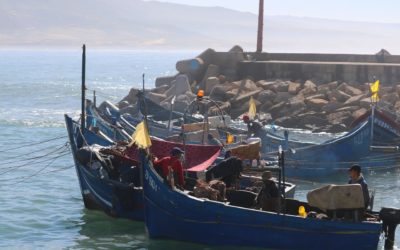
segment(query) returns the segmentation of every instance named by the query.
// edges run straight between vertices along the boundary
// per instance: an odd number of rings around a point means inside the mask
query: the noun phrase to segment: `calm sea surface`
[[[67,141],[63,118],[64,113],[77,117],[79,113],[80,103],[80,82],[81,50],[71,51],[10,51],[0,50],[0,249],[188,249],[218,249],[201,245],[173,241],[149,240],[145,233],[143,223],[111,218],[100,212],[86,210],[83,205],[71,155],[66,144]],[[87,56],[87,85],[90,90],[96,90],[99,101],[106,99],[116,101],[126,95],[131,87],[141,87],[141,74],[145,73],[148,87],[153,86],[155,77],[175,74],[175,64],[177,60],[195,56],[199,52],[146,52],[124,51],[93,51],[89,49]],[[375,205],[377,209],[383,206],[400,207],[400,184],[398,171],[370,173],[366,176],[370,186],[376,189]],[[348,177],[344,175],[334,179],[313,183],[298,180],[297,198],[304,199],[308,190],[321,186],[323,182],[345,183]],[[400,245],[400,233],[398,235],[397,245]]]

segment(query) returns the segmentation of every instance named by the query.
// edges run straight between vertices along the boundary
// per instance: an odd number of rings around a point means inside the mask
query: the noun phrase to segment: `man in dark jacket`
[[[368,186],[361,172],[361,167],[358,165],[354,165],[349,168],[349,173],[350,179],[348,183],[349,184],[357,184],[361,185],[363,193],[364,198],[365,208],[367,208],[369,204],[370,200]]]
[[[248,137],[260,137],[260,134],[262,134],[263,125],[255,121],[251,120],[250,119],[248,115],[244,115],[242,118],[244,123],[247,124],[248,133]]]

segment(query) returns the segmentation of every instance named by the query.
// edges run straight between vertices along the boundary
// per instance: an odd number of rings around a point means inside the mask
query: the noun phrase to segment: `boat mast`
[[[83,130],[85,127],[86,118],[85,101],[85,94],[86,88],[85,84],[86,58],[86,48],[85,44],[83,44],[82,59],[82,73],[81,92],[82,90],[81,99],[81,129]]]

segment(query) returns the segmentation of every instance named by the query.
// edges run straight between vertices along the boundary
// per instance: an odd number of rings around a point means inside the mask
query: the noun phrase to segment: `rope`
[[[12,183],[9,184],[18,184],[22,182],[27,179],[31,178],[38,175],[40,173],[47,168],[52,164],[54,163],[56,159],[60,158],[60,157],[64,155],[59,155],[61,156],[56,157],[42,168],[30,175],[21,177],[19,178],[22,180]],[[5,180],[0,180],[3,181],[7,181]]]
[[[57,159],[59,158],[67,155],[71,153],[69,152],[64,151],[67,153],[63,153],[57,156],[47,159],[45,159],[41,161],[37,161],[33,163],[30,163],[29,165],[34,165],[39,164],[37,163],[42,163],[46,162],[50,160]],[[28,164],[23,164],[19,165],[10,167],[2,168],[3,169],[8,169],[0,173],[0,176],[12,171],[16,169],[23,168],[21,167],[27,166]]]
[[[68,145],[67,143],[62,146],[57,148],[54,150],[42,155],[31,157],[19,160],[15,160],[3,162],[0,165],[1,166],[8,164],[25,162],[27,161],[31,161],[35,162],[35,160],[39,159],[44,158],[52,154],[59,153],[65,152],[63,151],[66,149],[68,149],[67,145]],[[0,168],[1,169],[13,168],[12,167],[12,166],[10,167],[4,167]],[[61,151],[62,149],[62,152],[58,152]]]
[[[42,141],[26,144],[18,147],[10,148],[9,148],[5,150],[1,150],[0,153],[8,152],[13,150],[22,148],[31,146],[36,145],[42,144],[48,142],[64,138],[68,137],[64,135],[64,136],[57,137]]]

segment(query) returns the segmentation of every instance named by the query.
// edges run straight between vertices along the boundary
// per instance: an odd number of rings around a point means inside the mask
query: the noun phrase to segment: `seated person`
[[[350,179],[348,182],[348,184],[360,184],[362,188],[364,198],[365,208],[367,208],[369,204],[370,198],[369,193],[368,186],[361,172],[361,167],[358,165],[354,165],[349,168],[349,173]]]
[[[263,186],[256,198],[256,202],[260,207],[261,209],[265,211],[278,212],[279,207],[280,203],[280,196],[278,187],[277,187],[275,182],[270,171],[265,171],[262,175]]]
[[[178,184],[180,188],[184,187],[184,182],[183,167],[181,162],[181,158],[184,153],[184,151],[177,147],[174,147],[171,151],[171,155],[163,158],[161,159],[155,159],[154,161],[154,165],[156,169],[158,168],[162,169],[160,170],[162,177],[166,179],[170,176],[171,172],[172,171],[174,175],[174,180],[178,180],[177,184]],[[174,183],[170,183],[170,185],[174,186]]]

